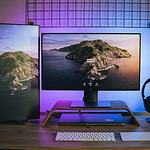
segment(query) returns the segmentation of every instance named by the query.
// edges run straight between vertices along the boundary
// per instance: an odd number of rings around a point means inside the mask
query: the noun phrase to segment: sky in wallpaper
[[[5,53],[3,52],[8,52],[23,51],[29,54],[33,57],[38,57],[38,28],[37,26],[33,26],[17,25],[11,25],[1,24],[0,27],[0,54]]]
[[[78,43],[85,40],[94,40],[101,39],[109,43],[110,45],[119,47],[125,49],[129,50],[131,52],[136,50],[139,49],[139,38],[140,40],[139,34],[111,34],[107,33],[109,34],[43,34],[43,50],[48,50],[57,48],[61,48],[67,46]]]

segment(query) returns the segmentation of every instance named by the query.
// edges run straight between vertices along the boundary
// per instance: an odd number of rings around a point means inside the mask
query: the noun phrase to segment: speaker
[[[146,111],[150,113],[150,96],[148,96],[146,97],[144,92],[145,92],[146,85],[149,83],[150,83],[150,78],[148,79],[147,79],[143,85],[142,90],[142,94],[141,92],[142,96],[143,99],[144,103],[144,104]],[[146,121],[150,123],[150,117],[149,117],[145,119],[147,120]]]

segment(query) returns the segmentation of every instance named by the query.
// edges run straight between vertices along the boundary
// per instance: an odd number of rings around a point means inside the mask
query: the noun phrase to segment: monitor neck
[[[86,103],[92,103],[90,104],[94,103],[96,104],[97,102],[98,104],[98,90],[97,89],[87,88],[89,89],[84,89],[84,94],[83,101]]]

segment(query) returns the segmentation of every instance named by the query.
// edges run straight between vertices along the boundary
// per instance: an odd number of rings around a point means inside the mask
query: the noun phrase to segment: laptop
[[[59,125],[124,125],[124,119],[121,114],[105,114],[89,113],[79,113],[81,114],[77,113],[72,114],[70,113],[66,113],[62,114],[59,121]]]

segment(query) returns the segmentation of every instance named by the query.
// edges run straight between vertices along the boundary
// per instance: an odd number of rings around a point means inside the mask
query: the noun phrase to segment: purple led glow
[[[113,0],[109,3],[106,1],[88,1],[78,0],[80,1],[70,0],[56,1],[48,0],[44,2],[40,0],[35,1],[29,0],[28,7],[29,8],[28,13],[30,19],[32,19],[35,24],[39,24],[42,27],[96,27],[147,27],[148,22],[149,18],[148,19],[149,7],[148,9],[149,4],[148,0],[139,2],[138,0],[134,0],[134,2],[124,3],[123,1],[119,1]]]
[[[149,65],[149,60],[148,56],[150,55],[150,51],[148,49],[148,42],[149,44],[148,38],[150,30],[145,28],[139,28],[141,29],[134,28],[136,29],[130,28],[123,29],[119,28],[98,28],[100,29],[83,28],[74,29],[76,28],[67,28],[69,29],[63,28],[53,28],[51,31],[51,32],[56,33],[66,33],[64,32],[73,33],[75,32],[80,33],[90,33],[88,32],[95,33],[105,33],[124,32],[131,33],[129,32],[141,33],[142,40],[141,47],[141,74],[141,88],[142,86],[142,85],[147,78],[150,77],[150,72],[148,71]],[[99,91],[99,100],[122,100],[126,102],[132,111],[138,112],[141,111],[145,111],[142,98],[141,96],[141,92],[139,91]],[[54,105],[56,101],[61,100],[68,100],[66,101],[73,100],[71,101],[77,100],[81,101],[83,97],[83,91],[42,91],[41,89],[41,112],[48,110]],[[41,33],[42,32],[50,32],[50,31],[46,29],[42,29]],[[148,92],[144,93],[148,95]]]
[[[29,14],[29,18],[33,18],[32,20],[37,24],[41,25],[41,26],[45,25],[47,27],[51,27],[59,24],[59,28],[49,28],[41,29],[41,32],[55,32],[53,33],[60,32],[93,32],[97,33],[102,31],[111,32],[115,29],[103,29],[98,28],[96,29],[92,28],[88,28],[92,25],[99,28],[99,25],[106,26],[108,24],[113,27],[117,25],[121,27],[124,25],[130,27],[132,22],[133,27],[141,25],[141,27],[147,27],[147,17],[149,12],[147,3],[141,7],[137,6],[132,8],[136,9],[140,8],[142,12],[141,14],[136,10],[132,14],[129,14],[129,11],[121,11],[123,7],[121,3],[117,6],[117,10],[121,9],[120,12],[115,12],[115,4],[111,3],[108,7],[112,10],[109,14],[109,21],[105,20],[105,18],[108,14],[105,12],[100,14],[99,8],[103,9],[107,6],[102,6],[97,5],[93,6],[94,9],[99,11],[90,12],[89,10],[92,6],[88,4],[85,6],[81,6],[81,5],[77,7],[73,4],[68,7],[64,4],[60,6],[60,12],[56,16],[54,12],[58,11],[53,9],[58,6],[56,6],[52,9],[50,4],[47,4],[40,8],[44,8],[49,12],[44,12],[44,15],[41,11],[40,14],[36,14],[30,11]],[[25,23],[25,1],[15,0],[12,1],[8,0],[0,1],[0,23]],[[44,112],[52,107],[57,100],[82,100],[83,95],[83,91],[44,91],[40,90],[40,100],[41,112]],[[142,100],[140,91],[122,92],[123,91],[117,92],[112,91],[108,92],[99,92],[99,98],[105,100],[124,100],[128,104],[132,111],[144,111],[144,108]],[[141,74],[141,86],[148,77],[150,77],[149,66],[149,58],[150,54],[149,47],[148,42],[149,44],[149,37],[150,33],[149,29],[139,29],[138,31],[143,34],[142,39],[142,43]],[[79,11],[81,7],[85,9],[85,15],[81,10],[78,14],[73,11],[66,11],[67,9],[71,10],[75,10],[76,7]],[[87,28],[83,29],[83,28],[68,28],[76,25],[82,25]],[[133,14],[133,21],[128,21]],[[42,20],[37,20],[44,16],[45,18]],[[116,20],[115,13],[117,13],[117,18],[121,18]],[[138,4],[138,1],[134,4]],[[93,12],[93,18],[91,16]],[[58,16],[60,18],[54,18]],[[122,18],[126,16],[126,19]],[[62,27],[68,27],[67,29]],[[47,10],[52,10],[50,12]],[[81,16],[81,21],[79,20]],[[95,20],[94,18],[99,18]],[[147,0],[144,2],[148,2]],[[37,16],[37,18],[33,17]],[[120,29],[116,29],[118,31]],[[146,94],[148,95],[148,91]],[[133,31],[134,29],[130,30]],[[33,10],[33,8],[30,9]],[[84,23],[83,19],[84,17]]]
[[[13,23],[24,24],[25,22],[25,1],[15,0],[12,1],[8,0],[1,0],[0,3],[0,22],[3,23]]]

